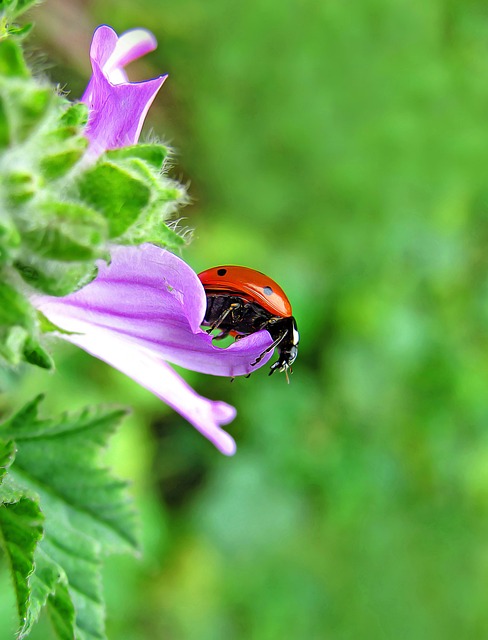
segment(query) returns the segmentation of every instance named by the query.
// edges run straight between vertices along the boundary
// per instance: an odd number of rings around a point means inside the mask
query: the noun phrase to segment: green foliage
[[[0,73],[3,78],[29,78],[29,72],[23,57],[22,51],[18,43],[10,39],[3,40],[0,40]]]
[[[94,168],[84,173],[78,182],[81,198],[89,204],[103,213],[103,217],[107,220],[109,237],[117,237],[121,235],[136,221],[140,211],[149,203],[150,191],[139,178],[109,162],[99,162]]]
[[[134,525],[133,511],[126,495],[126,484],[114,478],[109,471],[99,465],[99,454],[126,411],[120,410],[88,409],[77,414],[63,415],[56,419],[42,420],[37,417],[40,396],[0,426],[0,541],[10,564],[20,621],[19,639],[28,635],[42,608],[46,605],[58,638],[73,638],[86,640],[104,638],[104,608],[100,580],[102,557],[110,553],[135,550],[138,546]]]
[[[39,207],[39,214],[43,219],[44,224],[43,235],[36,229],[26,229],[22,237],[33,254],[41,254],[44,259],[61,261],[66,263],[75,262],[80,262],[98,257],[96,247],[100,247],[104,239],[107,227],[106,218],[93,209],[75,202],[63,201],[44,201]]]
[[[173,225],[168,226],[161,215],[162,211],[166,212],[166,217],[170,217],[177,207],[186,203],[186,196],[185,191],[179,183],[168,179],[162,175],[165,160],[168,156],[168,149],[161,144],[153,143],[126,147],[105,152],[104,157],[119,169],[121,175],[126,175],[137,182],[140,196],[145,200],[145,206],[140,208],[137,219],[131,224],[121,224],[118,220],[128,217],[126,213],[118,218],[117,223],[120,232],[119,241],[125,244],[139,244],[143,242],[150,242],[176,250],[182,247],[187,241],[185,233],[176,232]],[[143,196],[143,185],[147,190],[150,197],[146,200]]]
[[[52,361],[39,343],[36,313],[28,301],[16,289],[5,282],[0,280],[0,355],[8,362],[12,364],[18,364],[22,359],[47,369],[52,368]]]
[[[38,581],[37,575],[34,579],[36,548],[44,533],[43,525],[44,520],[37,501],[25,496],[4,497],[0,488],[1,503],[0,508],[0,538],[4,552],[8,559],[11,568],[16,596],[19,619],[21,623],[18,634],[19,639],[25,637],[36,620],[39,608],[35,599],[31,609],[30,602],[32,589],[30,583]]]
[[[31,287],[41,293],[62,296],[80,288],[96,275],[95,260],[109,258],[109,243],[134,244],[150,242],[176,249],[184,244],[184,237],[166,224],[176,207],[185,201],[184,188],[166,177],[164,163],[168,149],[157,143],[129,147],[108,153],[95,160],[89,155],[88,141],[84,134],[89,112],[83,103],[71,103],[46,82],[33,77],[24,59],[19,38],[5,37],[0,41],[0,262],[3,278],[15,292],[16,301],[9,312],[8,322],[0,316],[0,332],[3,337],[0,356],[14,365],[22,360],[45,367],[51,367],[51,360],[39,343],[39,329],[26,298],[22,316],[20,298],[26,295],[18,275]],[[18,15],[27,8],[28,2],[11,2],[4,8],[7,16]]]
[[[38,0],[0,0],[0,16],[4,16],[10,21],[17,18],[34,5],[40,1]]]
[[[25,255],[20,257],[15,261],[14,266],[26,283],[36,288],[40,289],[45,293],[56,296],[61,296],[66,295],[92,281],[96,274],[96,268],[93,264],[87,263],[67,263],[55,260],[48,260],[32,255]]]

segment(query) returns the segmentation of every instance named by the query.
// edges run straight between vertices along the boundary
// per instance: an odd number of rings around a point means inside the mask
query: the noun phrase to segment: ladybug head
[[[286,374],[288,380],[288,370],[294,362],[298,354],[299,334],[294,317],[290,316],[290,317],[279,321],[280,327],[283,332],[281,340],[277,346],[279,354],[278,360],[271,366],[269,375],[271,375],[277,370]],[[273,334],[276,330],[269,332]]]

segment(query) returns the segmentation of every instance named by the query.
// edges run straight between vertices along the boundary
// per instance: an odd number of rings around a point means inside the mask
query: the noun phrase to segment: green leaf
[[[58,586],[55,593],[50,595],[47,602],[49,615],[54,628],[58,636],[59,640],[72,640],[76,633],[75,618],[75,609],[66,582],[68,581],[63,581]],[[75,638],[81,638],[89,640],[88,634],[77,634]],[[104,637],[97,634],[95,637],[99,640]]]
[[[25,624],[20,628],[19,639],[26,636],[30,631],[34,623],[38,618],[43,606],[47,605],[49,614],[53,608],[54,616],[50,616],[56,629],[58,629],[53,617],[63,616],[63,627],[64,635],[58,633],[58,637],[74,639],[75,617],[74,607],[68,592],[66,575],[62,568],[43,551],[42,547],[38,545],[35,555],[35,572],[31,575],[30,582],[31,592],[30,597],[29,624]]]
[[[150,195],[150,190],[139,177],[132,174],[128,171],[112,163],[102,162],[97,165],[82,175],[78,184],[81,198],[105,216],[109,226],[109,234],[111,238],[119,237],[136,221],[144,208],[149,203]]]
[[[125,483],[113,480],[106,469],[98,467],[98,449],[106,445],[109,438],[115,431],[120,421],[128,412],[124,409],[109,410],[102,408],[86,409],[78,413],[62,415],[55,419],[41,420],[37,418],[37,408],[43,396],[39,396],[17,414],[0,426],[0,436],[5,439],[13,438],[17,445],[16,469],[22,468],[30,482],[44,493],[47,487],[56,495],[75,522],[84,523],[88,528],[85,533],[93,532],[94,540],[99,540],[98,533],[103,537],[109,550],[124,550],[137,544],[129,522],[133,517],[124,495]],[[54,467],[59,467],[55,474]]]
[[[23,628],[30,627],[37,617],[36,613],[31,608],[31,587],[30,583],[35,567],[34,556],[39,542],[44,533],[43,525],[44,521],[37,499],[10,480],[11,476],[7,475],[7,479],[0,484],[0,543],[10,566],[16,598],[18,613]],[[4,480],[8,470],[13,465],[15,447],[14,442],[0,440],[0,481]],[[18,637],[22,637],[21,629]]]
[[[38,504],[33,498],[23,497],[16,502],[0,504],[0,537],[1,545],[9,562],[13,579],[19,618],[23,623],[22,628],[29,628],[35,620],[30,611],[30,600],[31,592],[29,581],[34,569],[34,556],[36,548],[43,534],[43,517]]]
[[[10,39],[0,40],[0,76],[22,78],[30,78],[30,73],[25,63],[25,62],[20,44],[14,40]]]
[[[0,437],[6,441],[14,441],[17,448],[16,460],[10,465],[9,477],[27,493],[39,495],[39,503],[45,518],[45,534],[38,546],[35,557],[35,568],[30,580],[28,620],[35,620],[42,606],[46,604],[59,638],[105,639],[103,598],[101,592],[101,558],[108,553],[136,549],[138,545],[134,525],[133,511],[126,495],[126,484],[114,478],[108,470],[100,465],[99,454],[125,414],[125,410],[96,408],[69,415],[65,414],[54,419],[40,420],[37,414],[41,397],[37,397],[17,414],[0,426]],[[3,459],[10,460],[11,450],[3,454]]]
[[[0,440],[0,485],[2,482],[4,477],[12,463],[15,457],[15,443],[11,440]]]

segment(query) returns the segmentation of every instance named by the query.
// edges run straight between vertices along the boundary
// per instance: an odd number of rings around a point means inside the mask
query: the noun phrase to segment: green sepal
[[[24,346],[29,335],[28,331],[22,326],[9,326],[5,327],[0,327],[0,356],[10,364],[15,365],[19,364],[22,359],[23,351]]]
[[[128,245],[139,245],[143,243],[151,243],[173,251],[177,251],[186,245],[188,241],[185,237],[174,231],[161,222],[150,228],[145,228],[139,232],[137,229],[131,230],[121,238],[121,242]]]
[[[121,235],[137,220],[143,209],[148,205],[151,194],[150,190],[138,176],[112,163],[106,162],[101,162],[85,173],[80,178],[78,184],[81,198],[98,211],[103,214],[109,225],[109,238],[115,238]]]
[[[34,176],[32,173],[25,171],[16,171],[11,173],[6,172],[2,180],[5,190],[6,198],[11,205],[16,207],[24,204],[30,200],[35,194],[37,188],[37,184]]]
[[[32,137],[42,138],[42,132],[41,125],[52,109],[64,105],[64,100],[57,96],[53,88],[48,85],[43,85],[34,81],[26,81],[20,82],[16,79],[8,82],[0,77],[0,96],[3,100],[3,107],[5,122],[4,126],[8,129],[2,133],[2,140],[8,140],[9,147],[24,142]],[[27,152],[31,154],[46,150],[45,144],[40,139],[39,146],[33,147]],[[12,40],[6,40],[6,44],[13,44]],[[27,158],[26,163],[31,162],[31,158]],[[3,43],[0,40],[0,48]],[[19,157],[15,161],[19,163]]]
[[[41,311],[37,310],[37,316],[38,320],[39,328],[42,333],[50,333],[54,332],[67,335],[75,335],[76,332],[67,331],[61,328],[50,321]]]
[[[125,159],[125,164],[133,174],[137,174],[145,183],[151,191],[151,202],[141,214],[136,224],[132,225],[119,239],[121,243],[133,245],[149,242],[176,251],[187,243],[185,236],[178,233],[164,222],[171,214],[178,204],[185,200],[186,195],[181,186],[170,180],[164,180],[152,167],[138,157]]]
[[[81,158],[86,150],[88,143],[86,138],[80,136],[72,139],[72,147],[64,148],[55,153],[42,157],[40,161],[40,169],[45,179],[50,180],[58,179],[68,173],[76,164]]]
[[[10,112],[11,121],[14,126],[15,138],[16,142],[23,142],[38,128],[41,122],[46,116],[56,96],[53,90],[50,86],[43,86],[35,85],[27,86],[24,84],[19,90],[20,94],[15,97],[15,111]]]
[[[94,210],[84,205],[67,201],[46,201],[41,204],[37,204],[35,214],[38,220],[38,226],[35,228],[23,230],[23,237],[30,250],[38,254],[43,259],[64,261],[69,263],[95,259],[101,256],[101,246],[105,242],[108,232],[107,223],[103,217]]]
[[[23,352],[24,360],[29,363],[48,370],[54,369],[54,361],[48,352],[38,343],[29,337],[25,342]]]
[[[11,364],[18,364],[23,358],[23,354],[24,348],[30,336],[35,333],[35,317],[34,310],[24,297],[17,292],[14,288],[4,282],[0,282],[0,354],[5,360]]]
[[[60,122],[67,127],[83,127],[87,124],[88,120],[89,111],[86,104],[79,102],[70,104],[61,118]]]
[[[25,62],[21,46],[17,41],[8,38],[0,40],[0,77],[17,78],[30,78],[30,73]]]
[[[6,217],[4,219],[0,219],[0,264],[6,262],[12,252],[20,246],[21,242],[21,237],[12,220]]]
[[[96,267],[92,262],[84,263],[75,263],[67,264],[61,261],[45,260],[34,255],[25,255],[20,257],[14,262],[14,266],[26,282],[40,291],[47,294],[57,296],[64,296],[78,289],[92,281],[96,277],[97,271]]]
[[[120,161],[120,160],[137,158],[147,163],[156,170],[161,171],[164,161],[168,154],[168,149],[164,145],[153,143],[155,144],[140,144],[107,151],[104,155],[108,160]]]
[[[48,369],[53,369],[53,362],[51,357],[41,345],[38,340],[37,313],[26,299],[12,287],[4,282],[0,282],[0,355],[9,363],[15,365],[23,361]]]

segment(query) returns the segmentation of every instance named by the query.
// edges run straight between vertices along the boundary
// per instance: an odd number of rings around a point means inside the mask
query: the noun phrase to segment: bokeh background
[[[290,386],[280,374],[268,379],[266,369],[234,382],[187,372],[184,376],[203,394],[235,404],[239,415],[230,428],[239,445],[235,458],[224,458],[176,413],[120,374],[68,345],[55,346],[57,371],[53,376],[41,371],[2,372],[0,406],[3,412],[45,390],[47,411],[100,402],[125,403],[135,408],[106,454],[111,465],[132,482],[132,493],[141,513],[143,557],[109,557],[103,579],[108,602],[108,632],[111,640],[234,640],[480,639],[488,636],[488,3],[484,0],[291,0],[249,0],[237,3],[224,0],[116,0],[80,1],[48,0],[34,12],[37,26],[28,44],[33,65],[78,98],[89,77],[88,47],[94,27],[104,22],[120,31],[137,26],[151,28],[159,40],[158,50],[130,69],[133,80],[170,72],[145,127],[176,148],[172,175],[188,184],[193,203],[181,213],[196,234],[183,256],[197,271],[221,263],[244,264],[266,272],[283,286],[291,298],[302,339]],[[5,565],[0,564],[0,638],[12,638],[17,620]],[[31,637],[36,640],[52,637],[45,618]]]

